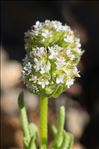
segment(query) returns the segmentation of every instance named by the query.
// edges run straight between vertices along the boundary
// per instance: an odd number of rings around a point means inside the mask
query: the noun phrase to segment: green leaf
[[[64,106],[61,106],[59,111],[58,118],[58,125],[57,129],[54,125],[50,126],[52,127],[52,131],[54,135],[54,139],[51,149],[72,149],[73,141],[73,135],[72,134],[65,131],[64,129],[65,115],[65,110]]]
[[[23,137],[24,148],[27,149],[28,147],[28,141],[26,137]]]
[[[33,139],[36,140],[36,138],[38,130],[37,126],[33,123],[29,123],[29,128],[30,136],[35,138]]]
[[[52,147],[53,145],[53,149],[54,147],[55,149],[60,147],[63,141],[63,136],[64,128],[65,114],[65,110],[64,106],[61,106],[59,112],[58,117],[58,121],[57,134],[56,133],[55,137]],[[54,127],[54,129],[55,129],[55,128]]]
[[[63,133],[64,137],[63,142],[60,148],[61,149],[72,149],[73,139],[73,138],[72,134],[68,133],[69,132],[64,131],[64,135]]]
[[[18,105],[21,110],[24,106],[24,95],[22,91],[19,95],[18,100]]]
[[[35,140],[36,139],[32,136],[29,143],[28,149],[36,149]]]
[[[23,92],[21,92],[18,98],[18,103],[20,114],[21,121],[22,125],[23,139],[24,144],[26,147],[29,142],[30,140],[29,128],[29,125],[27,116],[26,109],[24,103],[24,97]]]
[[[57,132],[57,128],[52,124],[51,127],[54,137],[56,136]]]

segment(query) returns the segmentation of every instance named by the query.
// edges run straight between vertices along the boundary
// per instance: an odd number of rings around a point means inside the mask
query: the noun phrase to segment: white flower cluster
[[[74,82],[75,77],[79,77],[79,73],[77,69],[77,65],[83,52],[81,49],[80,39],[74,35],[74,34],[70,27],[66,25],[62,25],[62,23],[58,21],[52,21],[46,20],[46,21],[42,23],[38,21],[36,23],[26,34],[25,32],[25,48],[27,53],[23,63],[23,66],[22,77],[28,89],[32,92],[39,95],[42,94],[46,94],[47,96],[51,96],[52,94],[59,86],[61,84],[63,91],[67,88],[69,88]]]

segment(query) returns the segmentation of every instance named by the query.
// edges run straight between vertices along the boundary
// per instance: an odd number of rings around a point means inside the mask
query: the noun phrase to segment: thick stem
[[[47,149],[47,143],[48,135],[47,137],[48,134],[48,130],[47,123],[48,119],[47,121],[48,115],[48,98],[45,96],[41,96],[40,99],[40,145],[41,149],[43,148]]]

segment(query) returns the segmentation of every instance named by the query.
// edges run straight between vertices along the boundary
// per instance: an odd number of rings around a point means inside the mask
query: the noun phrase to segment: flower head
[[[37,94],[38,95],[44,94],[48,96],[53,96],[53,93],[59,88],[60,84],[63,92],[65,89],[70,87],[74,82],[75,77],[79,77],[79,73],[77,67],[77,65],[83,52],[81,49],[80,39],[74,35],[73,31],[71,29],[68,25],[62,25],[62,23],[58,21],[54,21],[46,20],[46,21],[42,23],[38,21],[36,23],[29,31],[25,33],[25,49],[27,53],[25,58],[23,64],[22,78],[25,83],[27,88],[33,93]]]

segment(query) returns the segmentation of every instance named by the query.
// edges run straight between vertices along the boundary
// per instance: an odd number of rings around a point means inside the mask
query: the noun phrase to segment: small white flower
[[[49,83],[48,80],[43,79],[37,83],[42,86],[43,89],[46,85],[50,84]]]
[[[64,38],[65,43],[66,42],[73,43],[74,41],[74,37],[72,35],[68,35],[68,36]]]
[[[34,31],[34,35],[38,36],[39,30],[34,30],[33,33]]]
[[[62,31],[62,29],[63,29],[61,24],[57,24],[55,28],[56,28],[57,31]]]
[[[78,77],[80,77],[78,69],[75,67],[77,66],[73,67],[75,68],[69,69],[64,70],[67,75],[67,76],[71,76],[74,75]]]
[[[51,68],[51,64],[49,63],[45,64],[41,61],[40,61],[36,58],[34,58],[34,62],[35,62],[34,68],[36,71],[40,71],[41,74],[48,73],[49,72]]]
[[[66,32],[70,30],[70,27],[68,25],[64,25],[62,28],[62,30]]]
[[[80,43],[80,38],[75,38],[75,41],[79,43]]]
[[[62,83],[64,83],[64,75],[60,75],[60,76],[56,78],[56,82],[57,84]]]
[[[33,92],[35,92],[35,93],[39,91],[38,87],[34,85],[32,87]]]
[[[46,38],[50,37],[52,34],[49,30],[45,29],[42,33],[42,36]]]
[[[81,47],[80,40],[79,38],[75,38],[75,42],[77,47],[80,48]]]
[[[48,49],[50,53],[49,59],[55,59],[56,58],[58,54],[58,50],[56,50],[52,47],[48,47]]]
[[[40,27],[41,27],[42,23],[38,21],[37,21],[35,25],[33,27],[36,29]]]
[[[77,42],[76,43],[77,47],[80,48],[81,46],[81,44]]]
[[[34,62],[37,63],[38,63],[38,59],[36,58],[34,58]]]
[[[29,81],[33,81],[35,84],[37,81],[37,76],[32,75],[30,79],[29,77]]]
[[[56,63],[55,61],[56,67],[58,70],[64,66],[65,64],[66,66],[66,61],[64,57],[60,56],[62,57],[57,58],[57,59]]]
[[[41,72],[41,74],[48,73],[50,69],[51,69],[50,64],[46,64],[48,65],[43,65],[41,68],[40,74]]]
[[[66,51],[66,55],[72,60],[76,59],[75,58],[75,54],[74,56],[71,52],[71,49],[67,49]]]
[[[79,48],[75,48],[74,50],[73,48],[73,51],[80,55],[82,54],[82,52]]]
[[[52,24],[54,28],[58,31],[61,31],[62,29],[62,23],[57,21],[52,21]]]
[[[43,47],[39,47],[41,48],[37,48],[37,56],[40,56],[44,54],[45,50],[45,48]]]
[[[38,71],[41,69],[42,65],[42,61],[40,61],[36,58],[34,58],[35,66],[34,64],[34,68],[37,72]]]
[[[29,72],[27,73],[31,73],[32,69],[32,64],[29,62],[27,62],[23,68],[23,70]]]
[[[72,84],[73,86],[74,80],[75,79],[69,79],[71,80],[67,80],[66,83],[66,84],[69,89]]]
[[[37,55],[37,51],[36,48],[32,48],[31,55],[36,56]]]
[[[76,66],[75,66],[73,70],[73,74],[77,76],[78,77],[80,77],[79,72]]]
[[[45,48],[44,47],[40,47],[38,50],[38,55],[43,55],[45,51]]]
[[[72,53],[70,59],[73,60],[75,59],[75,57]]]
[[[71,55],[71,49],[69,48],[67,49],[66,50],[66,54],[69,58]]]
[[[45,24],[48,24],[49,26],[50,20],[45,20]]]
[[[44,47],[40,47],[40,49],[38,46],[37,48],[33,48],[32,50],[33,52],[33,54],[36,58],[36,56],[40,56],[39,57],[43,55],[45,51],[45,48]]]

